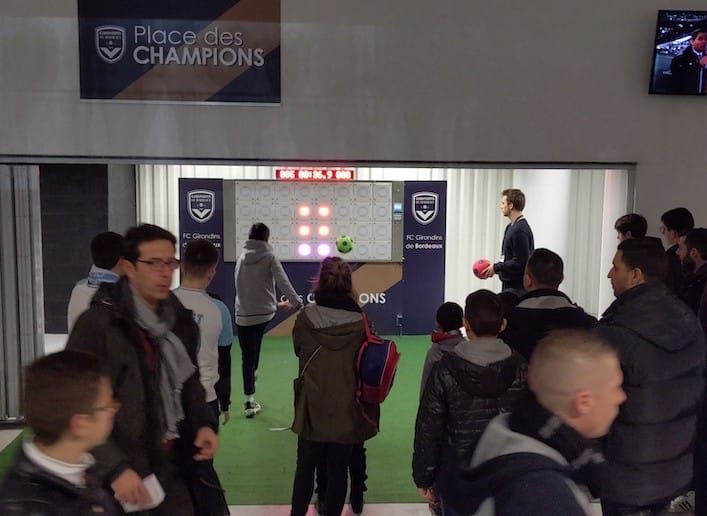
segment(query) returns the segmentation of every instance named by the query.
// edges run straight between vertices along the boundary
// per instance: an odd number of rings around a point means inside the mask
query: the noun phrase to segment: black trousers
[[[367,476],[366,471],[366,451],[364,443],[353,445],[348,466],[348,473],[350,482],[351,498],[362,498],[363,492],[367,490],[366,485]],[[327,490],[327,484],[326,465],[325,457],[322,457],[323,460],[317,465],[316,476],[316,491],[319,498],[324,500]]]
[[[212,413],[215,417],[217,424],[216,433],[218,433],[218,431],[220,424],[220,415],[221,413],[218,399],[217,399],[210,402],[207,402],[207,404]]]
[[[177,458],[174,452],[165,453],[164,469],[160,477],[160,482],[165,492],[165,499],[161,504],[150,510],[130,513],[131,516],[194,516],[195,512],[193,500],[185,481],[184,477],[180,474],[180,469]],[[124,514],[120,508],[118,514]]]
[[[258,368],[262,341],[267,324],[267,322],[250,326],[245,326],[237,325],[237,332],[242,358],[242,370],[244,394],[247,396],[255,394],[255,372]]]
[[[305,516],[313,493],[315,469],[321,464],[325,464],[327,481],[326,494],[324,500],[326,507],[326,516],[340,516],[344,506],[347,488],[347,471],[353,445],[347,444],[315,442],[299,438],[297,450],[297,464],[293,486],[291,516]]]
[[[192,498],[186,485],[181,477],[173,477],[167,486],[164,486],[166,495],[165,499],[160,505],[153,509],[144,513],[145,515],[156,516],[191,516],[195,514]]]
[[[699,418],[696,444],[694,454],[694,464],[693,485],[695,493],[695,499],[694,516],[707,516],[707,444],[704,439],[707,434],[705,427],[705,420],[704,407],[702,407]]]

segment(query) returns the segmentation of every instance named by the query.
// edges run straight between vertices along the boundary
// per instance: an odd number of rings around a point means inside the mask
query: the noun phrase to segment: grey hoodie
[[[287,276],[281,264],[273,253],[272,246],[265,241],[248,239],[244,245],[244,250],[238,259],[235,270],[236,298],[235,302],[236,324],[243,326],[250,326],[268,322],[274,317],[277,309],[276,287],[282,292],[295,309],[300,309],[302,303]]]
[[[466,361],[485,367],[493,363],[507,359],[512,355],[512,351],[508,345],[499,338],[495,337],[478,337],[472,340],[465,340],[461,342],[454,348],[453,352]]]

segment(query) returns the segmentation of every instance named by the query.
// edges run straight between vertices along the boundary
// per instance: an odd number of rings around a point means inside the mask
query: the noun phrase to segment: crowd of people
[[[707,445],[702,423],[707,325],[707,229],[697,227],[686,208],[669,209],[661,218],[662,239],[646,236],[648,222],[639,214],[627,214],[616,221],[618,244],[608,275],[616,299],[598,319],[587,313],[559,289],[564,277],[563,259],[550,249],[534,248],[533,232],[523,214],[526,198],[519,189],[503,190],[500,210],[510,221],[504,233],[501,259],[483,271],[482,278],[501,277],[503,292],[472,291],[461,305],[445,301],[436,312],[436,325],[422,370],[412,456],[412,479],[432,513],[447,515],[591,515],[591,499],[599,499],[604,516],[656,515],[683,508],[707,515]],[[225,304],[208,292],[219,260],[219,250],[207,241],[191,241],[176,260],[176,237],[163,228],[144,223],[121,234],[103,233],[90,243],[94,265],[86,281],[76,284],[68,309],[69,334],[66,350],[40,358],[26,369],[24,392],[25,419],[32,432],[0,487],[0,513],[11,515],[137,514],[147,516],[223,516],[229,512],[212,460],[219,447],[218,427],[230,420],[232,318]],[[261,343],[267,326],[279,309],[297,310],[292,337],[298,364],[292,429],[298,438],[291,515],[305,516],[316,486],[316,511],[323,516],[341,516],[348,490],[352,512],[361,514],[366,483],[366,441],[378,433],[380,408],[357,400],[356,358],[367,333],[366,319],[356,297],[350,265],[338,257],[324,258],[312,286],[313,303],[303,306],[268,242],[270,228],[259,222],[253,226],[236,266],[235,328],[241,349],[245,418],[252,418],[262,409],[254,397]],[[182,285],[172,291],[173,273],[182,266]],[[277,289],[288,299],[278,303]]]
[[[633,212],[616,220],[618,246],[608,275],[616,299],[597,321],[558,289],[565,276],[561,257],[547,248],[532,249],[532,236],[512,240],[526,200],[516,192],[504,191],[500,209],[510,220],[504,236],[502,261],[489,267],[483,277],[511,269],[503,263],[510,256],[529,255],[522,272],[521,285],[504,280],[501,294],[480,290],[467,296],[463,322],[467,339],[450,340],[463,324],[460,317],[450,322],[449,313],[461,314],[461,307],[441,306],[437,316],[438,325],[425,365],[422,392],[416,422],[412,467],[414,482],[433,513],[446,515],[529,514],[557,515],[592,514],[590,500],[599,499],[604,516],[652,515],[688,511],[707,515],[705,439],[702,409],[705,386],[705,332],[707,328],[707,229],[694,227],[693,215],[682,206],[663,213],[660,228],[663,238],[647,237],[647,219]],[[481,332],[477,329],[481,320],[494,321]]]

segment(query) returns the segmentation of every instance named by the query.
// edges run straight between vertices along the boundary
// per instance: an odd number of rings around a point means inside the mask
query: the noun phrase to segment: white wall
[[[702,202],[703,130],[707,99],[647,95],[656,12],[666,6],[664,1],[619,2],[606,0],[579,2],[560,0],[474,2],[458,0],[406,0],[342,2],[319,0],[287,0],[282,2],[282,107],[151,105],[79,102],[76,0],[3,0],[0,6],[0,117],[0,155],[257,159],[561,163],[566,162],[637,163],[637,208],[649,218],[651,232],[657,234],[659,215],[666,209],[682,204],[694,211],[698,224],[707,224],[707,206]],[[705,8],[702,1],[684,0],[680,8]]]

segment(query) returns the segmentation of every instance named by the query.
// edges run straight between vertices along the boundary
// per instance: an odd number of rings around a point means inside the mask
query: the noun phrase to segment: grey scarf
[[[159,315],[153,311],[137,293],[131,288],[135,311],[135,322],[146,331],[158,349],[161,357],[159,361],[160,373],[160,390],[163,412],[163,439],[168,440],[178,437],[177,424],[185,417],[181,401],[181,393],[184,382],[195,373],[195,367],[190,358],[183,343],[171,330],[174,325],[176,317],[172,305],[168,302],[161,303]]]

